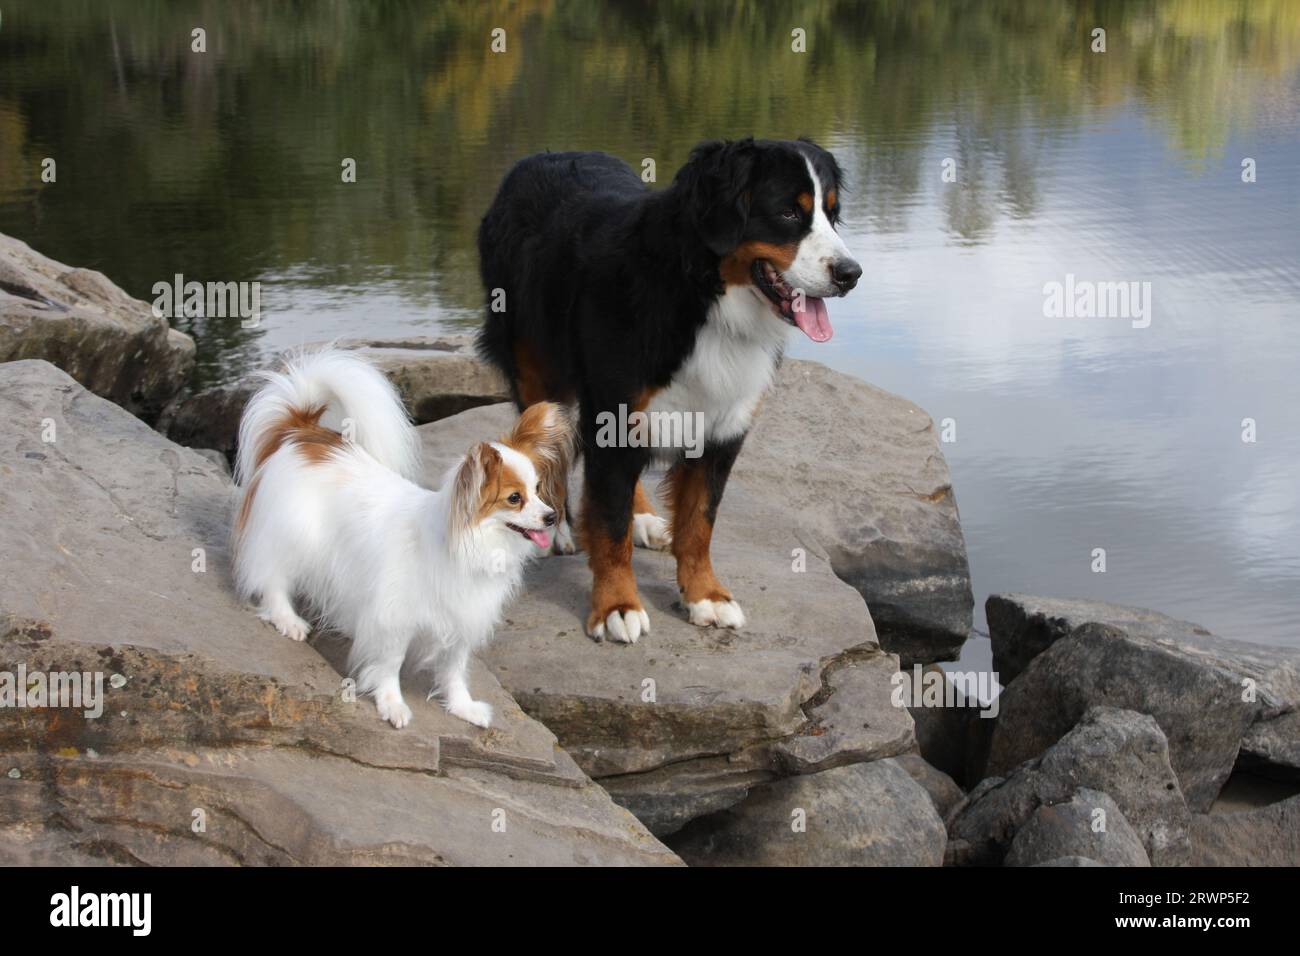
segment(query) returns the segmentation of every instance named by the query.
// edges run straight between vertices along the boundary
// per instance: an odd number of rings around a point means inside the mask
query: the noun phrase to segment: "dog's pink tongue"
[[[551,539],[549,531],[542,529],[537,530],[527,530],[527,535],[532,542],[542,549],[550,547]]]
[[[822,298],[814,297],[805,297],[803,311],[796,310],[793,314],[796,325],[802,331],[812,340],[819,343],[830,340],[833,333],[826,306]]]

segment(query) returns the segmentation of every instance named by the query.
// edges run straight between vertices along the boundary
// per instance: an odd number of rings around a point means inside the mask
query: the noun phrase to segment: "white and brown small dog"
[[[503,441],[479,443],[449,471],[439,492],[414,483],[419,471],[419,441],[394,388],[380,372],[354,354],[329,349],[292,358],[282,372],[264,373],[265,383],[249,402],[241,421],[236,474],[243,491],[235,526],[235,577],[242,598],[260,600],[259,615],[286,636],[301,642],[311,629],[292,604],[300,595],[321,625],[339,629],[353,639],[348,664],[361,692],[373,694],[380,716],[401,729],[412,717],[400,691],[399,674],[407,658],[436,672],[435,688],[450,713],[482,728],[491,724],[491,706],[471,698],[466,679],[469,656],[491,637],[506,603],[518,589],[527,559],[549,550],[555,515],[547,489],[560,487],[571,455],[572,425],[562,408],[545,402],[529,407]]]

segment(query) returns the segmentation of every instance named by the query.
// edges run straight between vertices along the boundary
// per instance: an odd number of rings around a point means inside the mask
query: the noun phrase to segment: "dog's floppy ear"
[[[710,251],[721,257],[734,250],[739,243],[748,220],[751,187],[758,151],[751,137],[738,141],[716,141],[701,143],[693,149],[688,161],[677,174],[676,183],[685,190],[696,228]]]
[[[477,522],[482,504],[490,495],[494,496],[501,480],[502,461],[500,453],[490,443],[484,442],[473,447],[457,469],[452,484],[452,497],[450,511],[449,533],[453,541],[459,541]]]
[[[523,411],[512,432],[504,439],[504,443],[525,455],[532,461],[538,473],[542,498],[551,508],[564,509],[563,497],[573,453],[574,425],[571,416],[565,408],[555,403],[540,402],[531,405]]]

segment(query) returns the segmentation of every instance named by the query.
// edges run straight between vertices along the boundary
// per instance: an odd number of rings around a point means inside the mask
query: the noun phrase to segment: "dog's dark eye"
[[[794,221],[798,219],[799,215],[797,210],[794,206],[789,208],[782,210],[780,214],[783,219]]]
[[[508,503],[514,505],[518,505],[522,500],[520,493],[514,492],[507,499]]]

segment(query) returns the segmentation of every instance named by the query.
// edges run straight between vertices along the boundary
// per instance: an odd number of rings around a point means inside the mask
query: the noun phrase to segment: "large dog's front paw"
[[[601,641],[607,638],[614,642],[631,644],[636,643],[642,633],[649,634],[650,626],[648,613],[639,605],[635,607],[615,608],[606,612],[596,609],[592,610],[587,623],[587,634],[596,641]]]
[[[731,599],[719,600],[702,599],[698,601],[686,603],[690,623],[699,627],[715,627],[739,629],[745,626],[746,618],[738,603]]]

